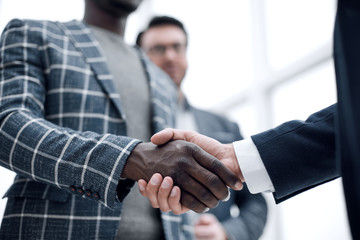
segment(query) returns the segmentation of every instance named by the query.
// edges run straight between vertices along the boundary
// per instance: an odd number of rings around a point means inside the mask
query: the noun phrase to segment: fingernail
[[[228,195],[227,196],[223,201],[224,202],[228,201],[230,199],[231,193],[232,192],[228,191]]]
[[[243,184],[239,182],[238,181],[235,185],[235,188],[239,190],[241,190],[243,188]]]
[[[158,178],[154,177],[150,179],[151,184],[155,185],[159,185],[160,184],[160,180]]]
[[[162,188],[166,189],[170,187],[170,183],[166,181],[164,181],[161,186]]]
[[[139,186],[139,190],[142,191],[146,190],[145,189],[142,185],[137,185]]]
[[[173,188],[170,194],[170,196],[174,197],[177,193],[176,189],[174,188]]]

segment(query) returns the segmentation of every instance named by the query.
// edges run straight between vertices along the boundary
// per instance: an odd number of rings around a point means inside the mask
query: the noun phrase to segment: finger
[[[182,192],[186,192],[190,194],[194,197],[200,202],[208,208],[213,208],[217,206],[219,202],[219,200],[209,189],[209,187],[207,187],[199,182],[191,176],[187,176],[189,177],[179,177],[182,179],[176,184],[184,191]],[[201,173],[206,171],[206,172],[213,176],[215,180],[214,181],[210,180],[207,184],[212,184],[217,180],[221,186],[221,187],[226,189],[227,191],[227,188],[217,176],[213,174],[208,172],[206,169],[202,168],[198,170],[200,171],[193,171],[198,173],[200,175],[204,173]]]
[[[165,128],[165,129],[155,134],[151,137],[151,141],[153,144],[160,145],[167,143],[167,142],[172,140],[173,137],[173,133],[172,129],[168,128]]]
[[[212,230],[211,232],[211,228],[207,225],[203,226],[205,225],[198,225],[196,226],[195,227],[195,235],[197,238],[198,239],[206,239],[210,238],[211,240],[211,237],[214,237],[214,234]]]
[[[171,209],[168,203],[168,202],[173,185],[173,181],[171,177],[165,177],[161,184],[160,188],[158,192],[158,203],[161,211],[166,212],[172,211],[171,210]]]
[[[200,215],[199,220],[197,224],[202,225],[208,225],[214,223],[215,220],[216,222],[216,217],[212,214],[201,214],[201,217]]]
[[[165,129],[155,134],[151,137],[151,142],[157,145],[161,145],[166,143],[172,140],[182,140],[194,143],[202,148],[206,151],[213,155],[218,152],[214,152],[214,150],[218,150],[212,146],[222,145],[221,144],[221,143],[214,139],[198,133],[193,131],[184,130],[168,128],[165,128]]]
[[[151,178],[146,188],[146,193],[152,207],[155,208],[159,208],[158,197],[158,193],[160,186],[161,183],[163,179],[160,173],[155,173]]]
[[[204,186],[208,189],[207,190],[213,194],[217,200],[221,200],[225,199],[228,195],[228,189],[226,185],[220,178],[220,177],[212,172],[219,164],[219,167],[223,167],[221,163],[215,158],[209,154],[199,148],[195,148],[193,151],[193,156],[200,165],[199,167],[194,167],[190,170],[189,174]],[[203,199],[204,204],[205,198],[209,198],[209,195],[204,195],[199,199]],[[203,191],[199,194],[207,193]],[[226,167],[224,167],[223,170],[226,171]],[[195,189],[197,191],[201,191],[199,189]],[[210,207],[212,206],[207,205]],[[199,195],[194,195],[197,196]]]
[[[185,191],[181,191],[181,196],[180,203],[187,208],[192,210],[198,213],[202,213],[208,211],[209,209],[208,207],[201,202],[196,198],[189,193]]]
[[[140,192],[142,196],[147,197],[146,189],[147,185],[147,182],[145,180],[141,179],[139,179],[138,182],[138,187]]]
[[[160,145],[164,144],[172,140],[184,140],[189,142],[193,142],[195,137],[200,134],[196,132],[192,131],[175,129],[169,128],[165,128],[165,129],[155,134],[151,137],[151,141],[153,144]],[[203,136],[205,135],[200,135]]]
[[[177,215],[182,214],[189,211],[190,209],[184,206],[180,203],[181,193],[180,188],[176,186],[174,186],[170,194],[169,201],[169,206],[172,210],[173,213]]]
[[[228,194],[228,189],[223,187],[224,183],[228,186],[235,189],[242,189],[242,184],[240,180],[239,176],[236,175],[222,163],[217,159],[203,150],[198,148],[194,148],[193,155],[197,162],[206,169],[210,171],[208,172],[201,172],[203,175],[195,173],[199,181],[209,188],[212,192],[219,200],[223,200],[227,198]],[[214,175],[208,174],[210,173],[214,173]],[[211,185],[209,185],[209,180],[210,182]]]

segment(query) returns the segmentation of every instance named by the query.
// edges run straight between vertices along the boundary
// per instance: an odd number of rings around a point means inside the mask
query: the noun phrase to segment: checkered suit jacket
[[[140,141],[126,137],[126,120],[122,112],[119,94],[115,90],[113,80],[97,42],[89,29],[84,23],[77,21],[64,23],[44,21],[12,20],[2,34],[0,45],[0,165],[13,171],[18,174],[13,184],[6,194],[8,202],[1,226],[0,239],[111,239],[115,237],[121,215],[122,200],[133,186],[133,181],[119,179],[129,154]],[[153,132],[174,124],[175,89],[170,80],[144,57],[141,57],[148,77],[152,96]],[[162,212],[163,225],[166,239],[185,239],[191,236],[186,223],[186,216],[177,216]],[[122,195],[117,198],[117,187],[121,189]]]

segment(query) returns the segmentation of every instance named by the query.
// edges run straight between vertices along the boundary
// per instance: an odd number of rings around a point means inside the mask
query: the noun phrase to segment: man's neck
[[[178,90],[178,102],[181,103],[185,100],[185,96],[183,92],[182,92],[180,88]]]
[[[87,24],[102,28],[120,35],[120,36],[124,37],[125,28],[128,15],[120,16],[114,16],[104,11],[96,6],[92,5],[90,0],[90,4],[86,6],[85,11],[84,17],[83,19]]]

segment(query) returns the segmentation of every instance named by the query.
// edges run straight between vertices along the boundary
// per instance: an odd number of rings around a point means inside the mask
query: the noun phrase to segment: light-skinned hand
[[[227,239],[227,235],[222,225],[218,220],[213,214],[201,214],[198,220],[195,224],[195,236],[197,240],[225,240]]]

